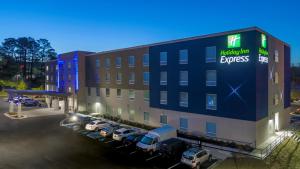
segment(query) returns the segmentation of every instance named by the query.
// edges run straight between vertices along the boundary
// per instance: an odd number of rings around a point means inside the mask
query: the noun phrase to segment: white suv
[[[208,150],[205,150],[197,147],[193,147],[184,152],[181,159],[181,163],[185,164],[191,167],[192,168],[200,168],[200,167],[203,163],[207,161],[211,161],[212,157],[212,156]]]
[[[91,122],[87,124],[86,123],[85,129],[91,131],[99,130],[100,129],[106,125],[107,123],[104,121],[98,120],[96,120]]]
[[[138,133],[137,132],[137,131],[133,129],[123,128],[116,130],[113,134],[113,139],[119,141],[121,141],[130,135]]]

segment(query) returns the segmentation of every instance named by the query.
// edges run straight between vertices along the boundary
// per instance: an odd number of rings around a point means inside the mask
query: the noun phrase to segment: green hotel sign
[[[267,46],[267,42],[266,35],[265,34],[261,34],[261,46],[264,48],[268,47]]]
[[[233,35],[228,35],[227,38],[227,47],[230,48],[237,48],[241,46],[241,35],[239,34],[235,34]]]
[[[221,50],[220,53],[220,63],[224,64],[225,63],[229,64],[234,63],[247,62],[249,61],[249,57],[250,51],[249,49],[245,49],[241,48],[239,49],[233,49]]]

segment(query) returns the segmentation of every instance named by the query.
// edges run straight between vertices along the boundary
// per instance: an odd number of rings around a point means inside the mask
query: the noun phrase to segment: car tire
[[[212,156],[210,155],[208,159],[208,162],[211,162],[212,160]]]

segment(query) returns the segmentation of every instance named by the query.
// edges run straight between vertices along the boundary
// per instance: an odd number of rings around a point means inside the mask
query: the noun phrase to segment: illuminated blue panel
[[[73,63],[74,61],[75,69],[75,79],[76,93],[79,89],[79,85],[78,74],[78,55],[77,52],[74,56]]]

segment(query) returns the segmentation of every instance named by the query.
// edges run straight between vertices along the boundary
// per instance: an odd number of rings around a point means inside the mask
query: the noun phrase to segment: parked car
[[[101,128],[100,135],[104,137],[108,137],[112,136],[115,131],[121,128],[121,126],[119,125],[111,124],[107,126],[102,129]]]
[[[147,153],[153,154],[154,152],[158,151],[159,145],[159,143],[165,140],[176,137],[177,135],[176,127],[175,129],[174,127],[167,125],[157,128],[148,132],[137,144],[137,149],[143,152],[149,152]]]
[[[94,121],[89,122],[91,123],[86,124],[85,129],[91,131],[97,131],[107,124],[105,121],[98,120],[94,120]]]
[[[130,135],[138,133],[137,132],[137,130],[125,128],[121,128],[117,130],[113,133],[113,139],[117,141],[122,141],[127,137]]]
[[[22,105],[27,106],[40,106],[41,104],[36,100],[31,99],[27,98],[28,99],[24,99],[21,101]]]
[[[211,161],[212,157],[211,153],[207,150],[198,147],[194,147],[189,149],[182,154],[181,163],[187,165],[192,168],[200,168],[200,167],[203,163],[207,161]]]
[[[162,142],[161,143],[159,148],[159,152],[162,156],[163,158],[176,159],[180,159],[183,152],[188,148],[188,144],[184,141],[176,138],[172,138],[167,140],[166,140]]]
[[[126,137],[123,142],[123,145],[127,147],[128,148],[136,148],[136,144],[145,136],[145,133],[140,133],[142,134],[133,134]]]

